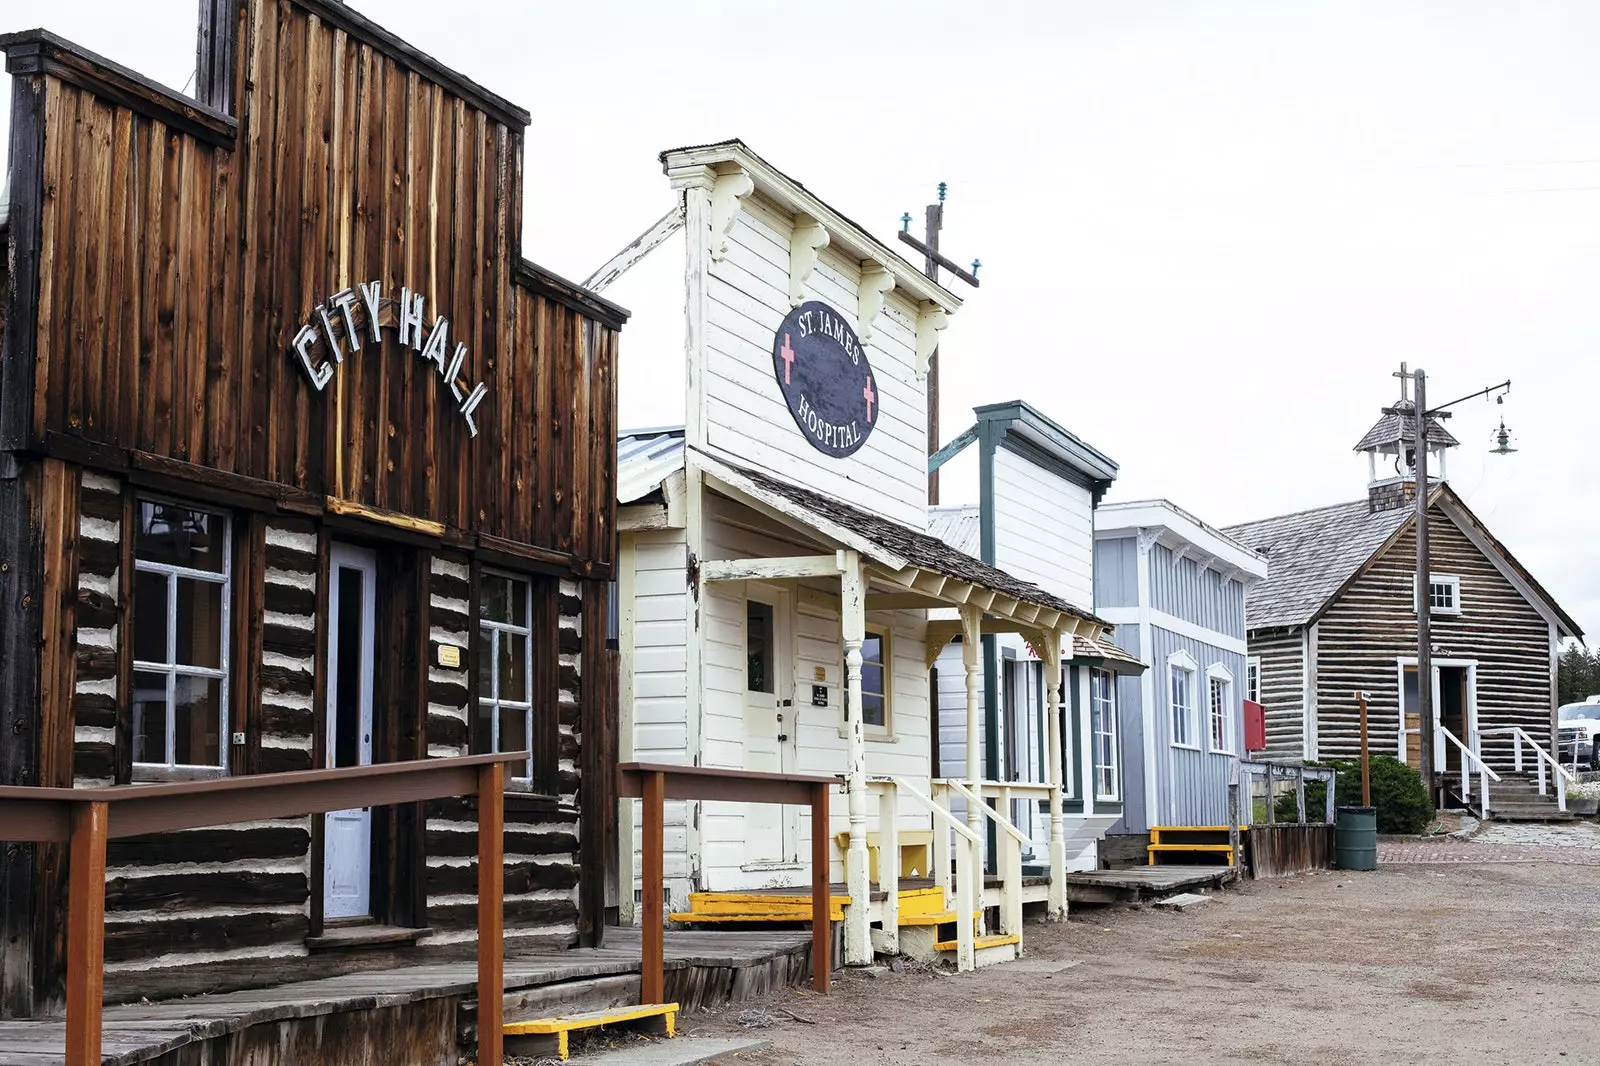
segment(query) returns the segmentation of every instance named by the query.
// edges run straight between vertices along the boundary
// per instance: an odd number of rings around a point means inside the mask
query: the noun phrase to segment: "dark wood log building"
[[[335,0],[201,0],[196,97],[188,98],[41,30],[0,37],[13,80],[0,397],[0,783],[80,787],[294,770],[530,748],[506,805],[506,939],[592,942],[601,925],[612,725],[604,696],[607,590],[613,563],[615,362],[625,311],[527,262],[520,247],[524,139],[531,115],[409,46]],[[225,989],[472,948],[475,813],[462,802],[364,810],[112,842],[107,877],[107,997]],[[55,848],[0,843],[0,1016],[40,1013],[59,1005],[65,952],[63,855]]]

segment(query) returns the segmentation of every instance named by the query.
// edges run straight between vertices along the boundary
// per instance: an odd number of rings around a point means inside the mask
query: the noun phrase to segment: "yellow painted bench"
[[[666,1037],[675,1037],[675,1016],[679,1009],[678,1003],[621,1007],[558,1017],[521,1022],[506,1023],[501,1027],[505,1037],[534,1036],[552,1036],[557,1039],[559,1059],[566,1060],[569,1055],[569,1036],[574,1031],[596,1028],[627,1022],[658,1018],[663,1019]]]
[[[911,871],[915,870],[918,877],[931,877],[931,856],[934,833],[930,830],[901,830],[898,834],[901,863],[900,872],[902,877],[911,876]],[[867,843],[869,854],[869,879],[874,883],[880,883],[879,870],[879,858],[881,847],[880,833],[871,830],[867,835]],[[836,840],[842,853],[847,853],[849,844],[849,831],[836,833]]]

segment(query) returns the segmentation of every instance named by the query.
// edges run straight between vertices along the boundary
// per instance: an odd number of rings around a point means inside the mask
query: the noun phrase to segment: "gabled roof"
[[[1413,407],[1410,400],[1402,400],[1386,413],[1364,436],[1353,450],[1362,451],[1382,445],[1413,441],[1415,437]],[[1429,417],[1427,425],[1427,438],[1430,444],[1448,447],[1458,446],[1459,442],[1446,430],[1438,419]]]
[[[1409,506],[1372,512],[1368,500],[1364,499],[1224,528],[1223,533],[1267,557],[1268,578],[1250,590],[1245,607],[1248,630],[1297,627],[1315,622],[1352,580],[1413,521],[1414,509]],[[1434,488],[1431,505],[1442,510],[1470,536],[1482,541],[1480,548],[1518,585],[1525,596],[1555,618],[1568,636],[1581,637],[1581,629],[1446,484]]]

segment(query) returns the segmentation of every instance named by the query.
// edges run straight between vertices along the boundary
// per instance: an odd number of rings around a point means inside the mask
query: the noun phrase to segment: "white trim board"
[[[1151,625],[1224,651],[1242,655],[1247,655],[1247,644],[1245,640],[1215,631],[1153,608],[1148,611],[1148,619]]]

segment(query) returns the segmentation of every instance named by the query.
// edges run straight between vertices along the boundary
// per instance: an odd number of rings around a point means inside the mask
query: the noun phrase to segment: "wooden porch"
[[[391,1061],[412,1064],[454,1063],[476,1045],[478,967],[473,959],[348,974],[257,989],[166,1001],[106,1006],[104,1013],[102,1064],[113,1066],[159,1061],[238,1061],[255,1048],[260,1062],[279,1064],[309,1061],[357,1061],[373,1047],[386,1047]],[[671,930],[665,936],[665,996],[688,1011],[756,997],[776,987],[810,981],[810,934],[785,930],[707,933]],[[640,1002],[641,933],[637,928],[610,928],[603,947],[507,954],[504,964],[503,1020],[507,1023],[572,1012]],[[0,1021],[0,1066],[61,1066],[65,1062],[66,1022],[59,1019]]]

